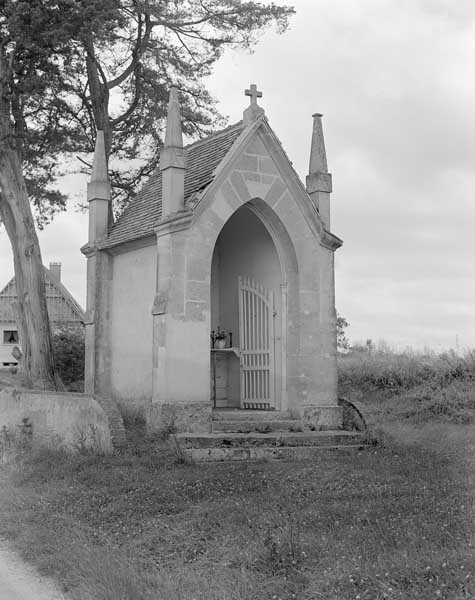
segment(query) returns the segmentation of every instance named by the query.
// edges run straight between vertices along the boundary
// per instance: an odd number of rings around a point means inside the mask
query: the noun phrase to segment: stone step
[[[260,447],[303,447],[307,446],[318,447],[328,446],[363,445],[367,443],[367,437],[361,433],[350,431],[334,430],[336,431],[292,432],[287,431],[263,433],[254,432],[248,433],[221,432],[211,433],[180,433],[175,436],[183,448],[223,448],[238,447],[243,448]]]
[[[269,460],[278,461],[315,460],[319,458],[324,457],[326,453],[333,452],[358,452],[372,447],[367,444],[345,444],[347,445],[309,446],[285,446],[281,447],[271,446],[231,447],[215,447],[189,448],[184,450],[185,454],[191,461],[198,462],[224,462],[247,461]]]
[[[265,433],[275,431],[292,431],[296,432],[300,430],[300,424],[298,420],[287,419],[271,420],[233,420],[217,420],[212,422],[212,432],[232,432],[243,433],[256,432]]]
[[[233,420],[240,421],[266,421],[289,420],[291,415],[287,412],[284,412],[272,410],[226,409],[213,409],[212,415],[213,421],[229,421]]]

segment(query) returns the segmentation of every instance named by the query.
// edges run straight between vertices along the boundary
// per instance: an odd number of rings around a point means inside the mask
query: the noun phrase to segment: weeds
[[[463,356],[459,356],[452,352],[436,355],[428,353],[396,353],[375,351],[371,353],[365,352],[354,352],[339,358],[339,392],[350,400],[359,400],[371,409],[382,411],[383,418],[403,419],[420,424],[434,420],[465,424],[475,423],[475,355],[473,351],[467,353]]]
[[[101,451],[102,446],[98,427],[91,423],[86,429],[78,429],[73,446],[72,445],[73,450],[83,454],[88,453],[97,453]]]
[[[281,515],[280,522],[268,523],[260,537],[261,550],[257,555],[254,565],[257,569],[272,575],[282,575],[286,577],[291,577],[301,570],[306,557],[306,553],[302,548],[302,543],[299,523],[295,515],[290,512]]]
[[[14,457],[16,454],[28,451],[32,448],[33,434],[33,425],[27,416],[13,429],[9,429],[5,426],[2,427],[0,431],[0,458],[2,463],[4,464]]]
[[[392,394],[411,389],[419,385],[443,386],[455,380],[475,381],[475,354],[471,350],[461,357],[452,352],[436,355],[426,353],[356,352],[339,357],[339,382],[342,387],[349,385],[361,389],[369,387]]]
[[[260,426],[256,426],[255,428],[255,431],[262,434],[271,433],[273,430],[271,425],[267,423],[264,424]]]

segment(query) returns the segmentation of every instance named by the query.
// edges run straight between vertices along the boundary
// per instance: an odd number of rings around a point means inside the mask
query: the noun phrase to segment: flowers
[[[227,334],[226,329],[221,329],[219,325],[218,326],[216,334],[213,330],[212,335],[214,334],[214,339],[217,340],[222,339],[226,339]]]

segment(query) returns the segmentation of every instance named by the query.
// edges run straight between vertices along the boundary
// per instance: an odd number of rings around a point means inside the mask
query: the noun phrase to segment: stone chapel
[[[91,181],[88,186],[89,218],[89,241],[81,250],[87,258],[86,364],[85,392],[144,408],[151,429],[173,424],[181,431],[209,432],[214,411],[277,411],[312,429],[339,429],[343,420],[337,401],[336,322],[334,291],[334,253],[343,242],[330,231],[330,195],[333,183],[328,169],[320,114],[314,114],[308,177],[303,185],[257,100],[262,96],[254,84],[245,93],[251,98],[242,120],[184,148],[177,88],[170,91],[165,141],[158,168],[114,224],[109,222],[110,190],[102,131],[98,132]]]

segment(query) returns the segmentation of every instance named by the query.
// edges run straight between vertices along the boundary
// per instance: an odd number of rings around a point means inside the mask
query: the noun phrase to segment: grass
[[[469,367],[460,376],[442,377],[442,363],[428,376],[417,375],[421,367],[398,357],[377,357],[377,366],[365,357],[347,357],[341,369],[341,383],[347,395],[381,412],[381,445],[361,452],[323,453],[316,461],[235,463],[203,465],[180,464],[173,439],[147,438],[140,417],[128,415],[129,445],[123,452],[107,456],[85,452],[73,454],[53,449],[22,450],[0,470],[0,533],[43,572],[55,577],[74,600],[320,600],[470,599],[475,597],[474,561],[475,429],[472,404],[473,386]],[[384,360],[393,373],[396,360],[402,364],[397,391],[386,388],[378,378],[384,371]],[[359,370],[353,365],[365,361]]]
[[[72,454],[45,449],[23,455],[3,471],[0,531],[30,560],[63,583],[72,598],[117,599],[237,600],[274,599],[427,598],[474,598],[475,592],[472,576],[475,547],[473,543],[473,428],[457,426],[450,439],[440,439],[440,433],[432,433],[439,446],[425,448],[419,432],[407,446],[394,438],[385,446],[355,454],[337,453],[323,455],[317,462],[228,464],[175,466],[173,448],[165,441],[143,441],[141,448],[114,455]],[[472,449],[467,451],[467,440],[472,440]]]

